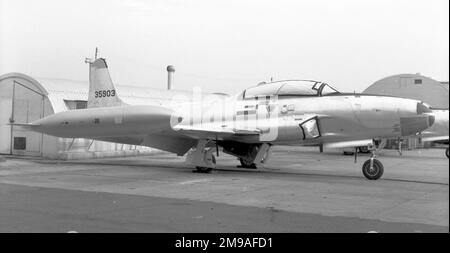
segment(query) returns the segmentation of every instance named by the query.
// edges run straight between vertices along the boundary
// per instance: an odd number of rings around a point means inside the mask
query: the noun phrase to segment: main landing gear
[[[256,164],[253,161],[253,159],[245,158],[239,158],[240,163],[242,168],[255,169],[257,168]]]
[[[266,143],[263,144],[259,146],[255,146],[253,152],[251,152],[245,156],[239,157],[240,164],[241,164],[240,168],[253,169],[257,169],[258,166],[267,162],[269,159],[271,155],[270,145]],[[251,153],[256,153],[256,155],[251,155]]]
[[[239,158],[241,164],[241,168],[255,169],[269,160],[271,154],[270,149],[270,144],[266,143],[258,145],[250,145],[235,143],[228,144],[223,142],[219,144],[216,142],[204,139],[205,140],[199,140],[196,146],[190,151],[188,153],[186,157],[186,162],[196,168],[193,172],[208,173],[216,168],[216,160],[214,156],[214,151],[218,152],[218,145],[223,146],[223,152]]]
[[[186,163],[188,163],[194,166],[196,170],[192,171],[194,172],[205,173],[209,173],[213,170],[212,169],[216,168],[216,160],[213,154],[215,150],[213,147],[208,147],[208,140],[199,140],[195,148],[188,153],[186,159]]]
[[[365,161],[362,167],[362,171],[364,176],[368,179],[371,180],[375,180],[380,179],[384,172],[384,167],[382,163],[378,160],[375,158],[376,154],[379,150],[383,149],[386,143],[386,140],[381,141],[377,141],[375,139],[373,143],[369,149],[371,153],[371,157],[369,160]]]

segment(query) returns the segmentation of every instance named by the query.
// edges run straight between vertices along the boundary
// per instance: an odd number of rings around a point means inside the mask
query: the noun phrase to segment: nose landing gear
[[[378,160],[372,157],[372,158],[368,160],[364,163],[362,167],[362,171],[365,177],[370,180],[376,180],[380,178],[383,175],[384,171],[384,167],[382,163]]]
[[[380,179],[384,172],[384,167],[382,163],[378,160],[376,158],[376,154],[379,150],[383,149],[386,143],[386,140],[382,140],[381,142],[374,139],[373,143],[369,149],[371,153],[371,157],[369,160],[365,161],[362,167],[362,171],[364,176],[368,179],[371,180],[375,180]]]

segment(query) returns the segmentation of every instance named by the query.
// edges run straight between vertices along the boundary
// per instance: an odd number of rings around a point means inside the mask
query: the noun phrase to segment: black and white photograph
[[[78,234],[133,233],[157,235],[162,245],[174,249],[194,248],[203,251],[219,248],[246,248],[269,249],[280,245],[280,235],[347,234],[449,233],[449,0],[76,0],[0,0],[0,233]]]

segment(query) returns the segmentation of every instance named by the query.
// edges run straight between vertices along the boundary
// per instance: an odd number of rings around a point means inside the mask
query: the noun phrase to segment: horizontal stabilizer
[[[9,123],[8,125],[23,127],[27,129],[31,129],[31,128],[40,126],[40,124],[26,123]]]

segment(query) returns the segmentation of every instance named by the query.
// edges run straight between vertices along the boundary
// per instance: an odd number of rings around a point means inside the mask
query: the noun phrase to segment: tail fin
[[[112,82],[105,59],[104,58],[100,58],[90,63],[89,82],[88,108],[101,107],[106,107],[119,106],[124,104],[122,100],[118,96],[117,92]]]

